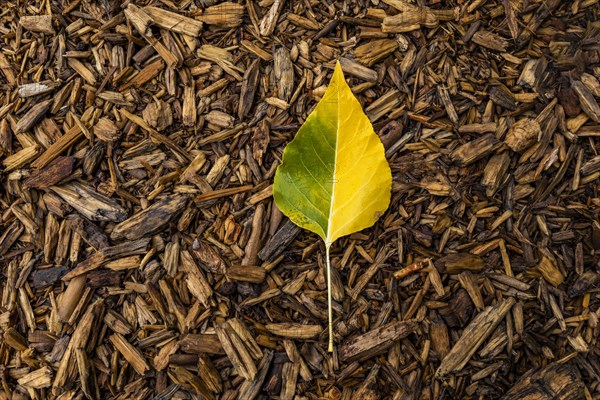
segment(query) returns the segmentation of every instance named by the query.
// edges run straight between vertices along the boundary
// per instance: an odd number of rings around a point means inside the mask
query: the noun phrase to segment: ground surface
[[[237,4],[190,0],[113,2],[80,0],[2,1],[0,21],[0,398],[25,399],[266,399],[583,399],[600,398],[599,320],[600,204],[600,30],[598,1],[336,1],[249,1]],[[324,248],[317,236],[296,228],[273,206],[271,182],[283,150],[325,90],[336,60],[340,60],[348,81],[384,143],[394,179],[391,206],[374,227],[337,241],[332,247],[336,352],[327,354]]]

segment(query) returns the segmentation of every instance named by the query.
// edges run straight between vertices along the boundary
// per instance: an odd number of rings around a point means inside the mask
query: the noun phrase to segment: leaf
[[[341,67],[338,62],[329,86],[324,96],[302,126],[293,141],[288,144],[284,151],[282,164],[276,170],[273,191],[275,201],[280,210],[299,226],[318,234],[329,245],[338,238],[372,226],[389,205],[391,188],[391,170],[385,157],[384,148],[367,117],[345,81]]]
[[[389,205],[391,194],[391,171],[385,156],[384,148],[358,101],[345,81],[339,61],[324,96],[302,125],[295,137],[285,148],[282,163],[277,169],[274,180],[273,195],[278,208],[296,224],[319,235],[326,244],[330,330],[330,351],[332,351],[331,326],[331,298],[329,248],[336,239],[372,226]]]

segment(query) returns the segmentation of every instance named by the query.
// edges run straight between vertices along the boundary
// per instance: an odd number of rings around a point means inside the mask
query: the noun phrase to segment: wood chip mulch
[[[418,0],[297,0],[245,0],[239,3],[202,0],[97,1],[93,0],[4,0],[0,12],[0,399],[334,399],[600,399],[600,6],[598,0]],[[374,227],[337,241],[332,248],[335,352],[327,354],[327,314],[323,243],[287,220],[273,205],[271,183],[283,150],[324,92],[337,59],[384,144],[394,177],[391,207]]]

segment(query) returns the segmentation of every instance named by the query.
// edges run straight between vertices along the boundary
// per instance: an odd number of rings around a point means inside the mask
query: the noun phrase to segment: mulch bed
[[[0,11],[0,399],[424,399],[600,399],[600,105],[600,6],[597,0],[406,1],[249,0],[239,3],[192,0],[155,1],[5,0]],[[391,206],[374,227],[338,240],[332,247],[335,351],[327,354],[327,315],[324,246],[317,236],[294,226],[273,204],[271,184],[283,150],[324,92],[337,59],[384,144],[394,179]]]

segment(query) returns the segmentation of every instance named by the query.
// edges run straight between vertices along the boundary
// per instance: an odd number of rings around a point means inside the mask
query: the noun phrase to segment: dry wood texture
[[[0,12],[0,400],[45,399],[318,399],[347,400],[378,399],[600,399],[600,5],[598,0],[557,1],[475,0],[303,0],[177,0],[3,0]],[[332,248],[335,353],[326,353],[326,285],[321,241],[284,218],[272,200],[272,180],[285,147],[326,90],[336,59],[383,142],[394,178],[391,206],[374,227],[337,241]]]

